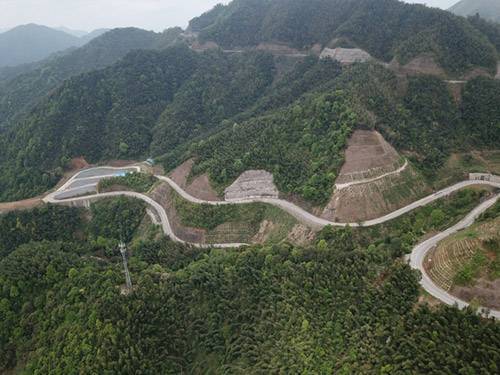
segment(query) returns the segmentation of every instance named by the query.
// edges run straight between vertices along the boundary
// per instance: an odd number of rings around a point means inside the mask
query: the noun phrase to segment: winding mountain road
[[[258,203],[266,203],[278,207],[287,212],[304,224],[315,229],[320,229],[328,225],[337,226],[365,227],[377,225],[394,219],[419,207],[424,206],[449,195],[465,187],[475,185],[487,185],[500,188],[499,177],[489,175],[490,179],[482,180],[471,179],[463,181],[446,188],[381,217],[361,223],[347,223],[333,222],[317,217],[288,201],[274,198],[256,198],[226,201],[209,201],[199,199],[189,194],[171,179],[165,176],[157,175],[156,178],[167,183],[184,199],[195,204],[221,205]],[[56,191],[46,195],[43,201],[47,203],[58,204],[65,204],[75,202],[88,202],[108,197],[125,196],[141,199],[158,213],[162,228],[165,234],[175,241],[203,248],[215,247],[220,248],[233,248],[247,245],[240,243],[212,244],[189,243],[177,237],[172,228],[167,214],[164,208],[156,201],[144,194],[127,191],[122,191],[80,196],[81,189],[96,188],[100,179],[112,177],[121,172],[138,168],[139,167],[112,168],[106,167],[87,169],[78,173]],[[500,193],[482,203],[459,222],[453,226],[414,247],[410,256],[410,266],[422,273],[421,286],[430,294],[447,304],[465,308],[469,304],[459,299],[437,286],[426,273],[423,263],[426,256],[441,240],[473,224],[476,218],[497,202],[500,197]],[[500,319],[500,311],[494,310],[482,309],[483,315]]]
[[[457,224],[419,244],[413,248],[410,258],[410,266],[414,269],[420,270],[422,274],[422,278],[420,282],[421,286],[430,294],[448,305],[456,305],[460,308],[468,307],[468,303],[450,294],[435,284],[425,271],[424,262],[426,256],[431,250],[437,246],[439,242],[452,235],[472,225],[479,216],[498,201],[500,194],[497,194],[492,198],[482,203],[478,206]],[[500,311],[496,310],[490,310],[488,314],[500,320]]]

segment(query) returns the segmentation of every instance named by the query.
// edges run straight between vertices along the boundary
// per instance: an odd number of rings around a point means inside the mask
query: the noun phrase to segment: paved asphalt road
[[[257,202],[266,203],[279,207],[293,216],[303,223],[315,229],[320,229],[327,225],[338,226],[374,226],[394,219],[417,208],[449,195],[456,191],[468,186],[481,184],[500,188],[500,183],[476,180],[469,180],[463,181],[432,194],[400,209],[379,218],[359,223],[346,223],[332,222],[315,216],[292,203],[285,200],[270,198],[256,198],[226,201],[206,201],[194,197],[185,191],[170,178],[163,176],[155,176],[160,180],[166,182],[179,194],[185,199],[193,203],[214,205],[245,204]],[[143,200],[156,211],[159,216],[164,233],[175,241],[183,243],[187,243],[176,236],[171,226],[166,212],[162,206],[151,198],[143,194],[125,191],[104,193],[85,196],[70,196],[79,192],[81,187],[71,188],[75,181],[88,179],[95,183],[95,177],[100,176],[106,178],[113,176],[119,171],[130,170],[130,168],[110,168],[106,167],[83,171],[72,177],[69,181],[56,191],[47,195],[43,201],[47,203],[62,204],[81,201],[92,201],[108,197],[123,196],[128,196]],[[457,298],[435,285],[425,271],[423,264],[426,254],[445,238],[471,225],[479,215],[492,206],[500,197],[500,193],[496,196],[482,203],[457,224],[438,234],[415,247],[410,256],[410,264],[412,268],[417,269],[422,273],[421,285],[429,293],[443,302],[450,305],[456,305],[460,308],[465,308],[469,304]],[[194,246],[199,247],[233,248],[247,245],[239,243],[213,244],[209,245],[189,243]],[[490,316],[500,319],[500,311],[492,310],[487,312]]]

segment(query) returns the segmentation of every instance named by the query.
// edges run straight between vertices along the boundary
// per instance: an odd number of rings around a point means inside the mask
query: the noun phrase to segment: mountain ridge
[[[481,66],[491,71],[496,70],[497,53],[490,43],[466,21],[445,11],[420,5],[402,3],[396,0],[381,0],[374,2],[370,0],[313,0],[306,2],[299,0],[235,0],[227,5],[216,7],[190,22],[189,29],[196,32],[202,42],[212,41],[224,48],[230,49],[235,47],[256,46],[262,43],[283,43],[299,49],[309,49],[317,45],[324,47],[346,38],[348,43],[353,44],[385,62],[389,62],[393,59],[404,62],[423,53],[429,52],[434,54],[442,67],[451,73],[456,74],[464,73],[472,66]],[[460,49],[456,48],[457,44],[461,45]]]
[[[28,24],[19,26],[0,34],[0,67],[17,65],[39,61],[53,53],[59,51],[72,47],[79,46],[81,42],[80,38],[71,35],[48,27],[34,24]]]

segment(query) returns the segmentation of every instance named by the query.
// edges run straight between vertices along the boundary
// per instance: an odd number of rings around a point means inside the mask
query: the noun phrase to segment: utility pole
[[[123,259],[124,271],[125,271],[126,283],[128,290],[132,291],[132,283],[130,275],[128,268],[126,253],[127,253],[127,249],[125,243],[121,242],[119,246],[120,247],[120,251]]]

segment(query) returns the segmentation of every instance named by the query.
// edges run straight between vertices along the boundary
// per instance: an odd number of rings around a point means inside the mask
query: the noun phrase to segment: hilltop
[[[16,27],[6,32],[0,34],[0,67],[9,66],[13,66],[38,61],[43,59],[55,52],[64,50],[68,48],[82,45],[82,40],[79,38],[61,31],[52,29],[48,27],[32,24]]]
[[[497,22],[500,22],[500,3],[496,0],[461,0],[456,4],[449,9],[449,11],[461,16],[467,17],[468,16],[473,16],[477,14],[486,19]]]

